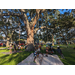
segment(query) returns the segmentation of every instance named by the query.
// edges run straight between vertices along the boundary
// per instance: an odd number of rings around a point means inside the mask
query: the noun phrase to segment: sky
[[[65,10],[59,9],[58,9],[60,13],[60,14],[64,14],[64,12],[66,12],[70,11],[70,13],[72,9],[67,9],[69,10],[63,9]],[[27,16],[29,16],[29,13],[27,13]],[[27,18],[31,20],[31,18],[29,17]],[[7,9],[10,11],[11,11],[11,9]],[[6,36],[4,35],[3,35],[4,37]],[[3,13],[5,13],[4,11]],[[40,18],[39,20],[41,20]],[[36,28],[36,25],[35,26]],[[38,32],[39,34],[39,31]]]
[[[64,14],[64,12],[66,12],[70,11],[70,13],[72,9],[67,9],[69,10],[64,9],[63,12],[61,8],[60,10],[59,8],[60,14]]]

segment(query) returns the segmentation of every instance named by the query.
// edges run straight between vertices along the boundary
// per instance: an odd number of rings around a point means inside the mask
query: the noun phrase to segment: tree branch
[[[27,15],[25,14],[25,10],[24,9],[20,9],[20,10],[22,14],[22,18],[25,22],[26,25],[28,21],[28,23],[29,23]]]
[[[9,13],[1,13],[0,16],[11,16],[9,15],[14,16],[22,17],[21,16],[23,15],[21,14],[13,13],[9,12],[11,13],[7,12]]]
[[[31,21],[33,22],[30,22],[31,29],[34,29],[34,27],[36,23],[39,18],[40,14],[44,12],[46,9],[36,9],[36,14],[34,18],[33,17]]]
[[[5,35],[7,34],[3,31],[5,30],[0,29],[1,32],[2,30]]]
[[[27,31],[29,27],[29,23],[26,13],[25,15],[25,10],[24,9],[20,9],[21,12],[23,16],[22,17],[23,20],[25,25],[26,31]]]
[[[48,29],[53,29],[55,28],[46,28],[46,26],[41,26],[40,28],[36,28],[34,31],[35,34],[39,29],[41,29],[45,28]]]

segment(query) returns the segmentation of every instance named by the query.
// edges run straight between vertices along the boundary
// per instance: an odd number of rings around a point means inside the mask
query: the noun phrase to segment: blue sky
[[[64,12],[66,12],[70,11],[70,13],[72,9],[67,9],[69,10],[64,9],[63,12],[61,8],[60,10],[59,8],[60,14],[64,14]]]

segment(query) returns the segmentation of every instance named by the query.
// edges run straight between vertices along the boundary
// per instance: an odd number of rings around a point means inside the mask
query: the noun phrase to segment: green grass
[[[59,55],[60,60],[66,65],[75,65],[75,50],[71,47],[72,48],[69,47],[67,48],[62,48],[63,56],[64,54],[65,59],[61,59],[61,57]]]
[[[0,47],[1,48],[8,48],[6,47]]]
[[[29,56],[32,52],[24,52],[26,51],[22,52],[13,54],[8,54],[8,55],[1,53],[2,52],[9,52],[9,50],[5,49],[7,50],[0,50],[0,61],[0,65],[16,65],[17,64]]]

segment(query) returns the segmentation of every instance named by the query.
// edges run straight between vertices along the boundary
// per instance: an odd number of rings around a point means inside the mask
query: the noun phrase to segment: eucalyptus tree
[[[43,28],[45,28],[45,30],[47,30],[47,33],[48,33],[48,30],[47,29],[49,28],[49,25],[48,25],[49,24],[49,20],[47,16],[51,16],[49,17],[50,18],[50,21],[53,21],[52,15],[54,15],[56,10],[55,9],[48,9],[46,10],[46,9],[14,9],[13,10],[12,9],[10,11],[5,9],[1,10],[0,17],[2,17],[3,16],[4,17],[5,16],[5,17],[8,17],[9,16],[13,17],[16,23],[18,23],[20,27],[21,24],[20,24],[20,21],[22,23],[23,22],[24,23],[24,28],[23,28],[26,32],[27,33],[27,44],[28,44],[28,48],[30,50],[34,49],[32,48],[34,43],[34,32],[36,32],[38,29],[37,29],[37,26],[35,27],[35,25],[37,25],[36,23],[37,23],[38,20],[39,20],[40,17],[41,17],[42,13],[44,14],[44,16],[42,16],[43,18],[42,18],[42,22],[41,23],[46,23],[44,24]],[[16,18],[19,18],[19,19],[16,19]],[[57,12],[56,14],[59,13]],[[3,12],[5,12],[4,14]],[[30,47],[30,45],[32,46]],[[58,16],[55,16],[58,17]],[[51,17],[51,18],[50,18]],[[52,18],[52,19],[51,18]],[[39,24],[40,25],[40,24]],[[45,27],[44,27],[45,26]]]
[[[68,44],[68,38],[71,37],[67,35],[70,33],[68,33],[71,28],[74,27],[75,27],[74,21],[75,23],[74,17],[72,13],[72,10],[70,14],[70,12],[65,12],[64,14],[60,15],[60,19],[58,20],[59,26],[61,29],[61,30],[64,29],[65,31],[65,35],[66,33],[65,38],[65,40]]]
[[[1,9],[0,17],[5,16],[13,16],[15,19],[15,16],[19,17],[24,23],[25,24],[25,28],[27,33],[27,43],[28,45],[31,44],[33,45],[34,43],[34,37],[33,39],[34,35],[34,27],[36,23],[39,18],[40,14],[44,12],[46,10],[44,9],[38,9],[34,10],[32,9],[24,10],[26,9],[21,9],[17,10],[19,9],[8,11],[10,10],[3,9],[2,11]],[[28,18],[27,13],[29,13],[30,18],[32,18],[30,21]],[[6,13],[3,13],[4,12]]]

